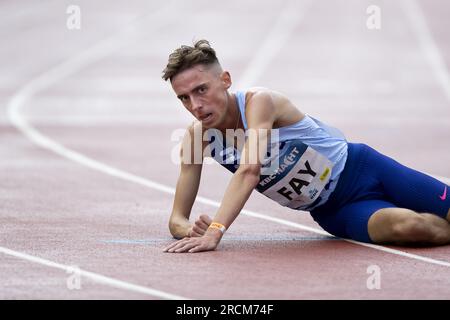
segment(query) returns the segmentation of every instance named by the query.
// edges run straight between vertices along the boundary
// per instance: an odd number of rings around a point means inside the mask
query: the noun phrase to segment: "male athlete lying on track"
[[[341,132],[301,112],[283,94],[264,88],[253,88],[233,93],[228,91],[232,83],[229,71],[223,71],[214,51],[206,40],[199,40],[193,47],[183,46],[175,50],[169,57],[168,65],[163,72],[163,80],[170,80],[173,90],[184,106],[197,120],[187,130],[182,144],[181,157],[181,170],[177,185],[173,208],[169,224],[170,233],[179,240],[164,248],[165,252],[195,252],[213,250],[217,247],[226,229],[232,224],[255,188],[260,192],[284,206],[299,210],[309,211],[314,219],[323,229],[336,236],[369,243],[411,245],[442,245],[450,243],[450,197],[447,185],[427,175],[404,166],[364,144],[348,143]],[[209,153],[219,163],[234,173],[223,198],[221,205],[213,219],[203,214],[193,225],[188,221],[199,186],[203,157]],[[245,131],[245,139],[233,138],[227,139],[226,129]],[[199,137],[200,148],[195,148],[195,140]]]

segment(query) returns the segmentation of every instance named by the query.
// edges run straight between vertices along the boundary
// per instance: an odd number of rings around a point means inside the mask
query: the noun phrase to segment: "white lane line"
[[[238,81],[237,88],[243,88],[255,85],[255,81],[262,75],[271,61],[282,48],[289,39],[297,26],[301,21],[307,8],[310,4],[310,0],[305,1],[291,0],[283,9],[274,25],[259,48],[253,52],[255,53],[244,72],[242,78]]]
[[[58,116],[27,116],[27,120],[36,126],[41,127],[90,127],[119,126],[123,127],[142,126],[148,127],[152,125],[170,125],[172,126],[177,125],[181,128],[185,128],[186,124],[192,122],[191,118],[187,119],[171,117],[159,118],[153,118],[146,115],[132,115],[126,114],[122,115],[118,114],[116,115],[94,116],[81,115],[83,116],[76,115]],[[0,119],[0,125],[10,124],[10,121]]]
[[[446,64],[435,41],[429,29],[425,18],[420,7],[415,0],[405,0],[401,2],[405,8],[411,25],[419,40],[420,46],[432,69],[435,77],[449,102],[450,102],[450,79]]]
[[[15,126],[32,141],[38,145],[64,157],[87,167],[124,180],[132,182],[163,192],[171,194],[175,194],[175,189],[112,167],[78,153],[61,145],[32,128],[20,114],[19,110],[29,98],[39,91],[47,88],[56,82],[69,75],[75,72],[85,65],[98,59],[98,55],[93,55],[91,62],[88,54],[86,54],[81,64],[77,59],[67,61],[47,72],[32,80],[14,95],[7,106],[8,116],[13,125]],[[425,262],[442,266],[450,267],[450,263],[405,252],[377,245],[372,245],[344,239],[345,241],[377,250]],[[242,210],[243,214],[268,221],[323,235],[330,236],[326,231],[306,226],[286,220],[265,215],[247,210]],[[217,207],[221,206],[219,202],[199,196],[195,199],[201,203]]]
[[[75,270],[79,275],[92,280],[96,282],[117,288],[152,296],[164,299],[179,300],[188,300],[188,298],[145,287],[137,285],[105,276],[92,272],[80,269]],[[62,270],[68,273],[73,273],[73,267],[65,265],[41,258],[2,247],[0,247],[0,252],[7,255],[13,256],[17,258],[40,264],[46,266]]]
[[[361,245],[366,247],[375,249],[383,251],[387,253],[398,254],[404,257],[413,259],[428,263],[434,264],[446,267],[450,267],[450,263],[446,261],[439,260],[426,257],[406,252],[401,251],[394,249],[386,247],[379,246],[374,244],[364,243],[359,242],[352,240],[346,240],[349,242]]]

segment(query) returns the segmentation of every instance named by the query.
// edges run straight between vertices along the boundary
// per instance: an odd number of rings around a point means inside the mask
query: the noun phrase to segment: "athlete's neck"
[[[227,109],[224,121],[216,128],[216,129],[220,130],[225,136],[226,130],[227,129],[235,129],[239,128],[241,122],[239,108],[236,101],[236,95],[233,93],[227,93]]]

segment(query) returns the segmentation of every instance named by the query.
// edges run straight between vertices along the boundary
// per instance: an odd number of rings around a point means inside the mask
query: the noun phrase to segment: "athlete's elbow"
[[[170,220],[168,224],[168,227],[171,235],[175,237],[175,233],[176,234],[179,227],[178,224],[177,224],[172,220]]]
[[[174,238],[179,239],[183,238],[188,235],[189,223],[188,221],[180,221],[180,219],[174,218],[170,218],[168,226],[170,233]]]
[[[259,183],[261,166],[257,164],[247,164],[243,165],[240,165],[239,169],[235,172],[243,179],[244,182],[254,188]]]

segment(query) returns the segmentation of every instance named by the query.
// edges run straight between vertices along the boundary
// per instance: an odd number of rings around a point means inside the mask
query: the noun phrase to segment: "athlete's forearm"
[[[215,222],[221,223],[227,228],[231,225],[242,209],[259,181],[259,175],[237,170],[233,176],[227,188],[220,207],[213,220]]]
[[[172,236],[178,239],[188,236],[191,226],[189,219],[192,207],[196,197],[200,181],[201,169],[201,165],[182,165],[180,175],[177,183],[172,212],[169,223],[169,229]]]

